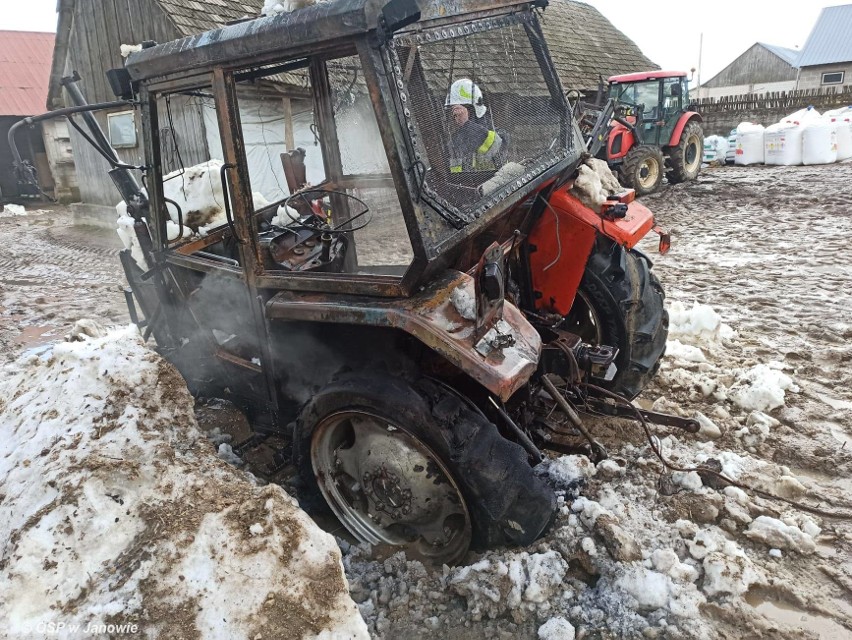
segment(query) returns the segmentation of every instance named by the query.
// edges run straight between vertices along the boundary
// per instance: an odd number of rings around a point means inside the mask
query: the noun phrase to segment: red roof
[[[635,82],[673,77],[686,77],[686,72],[680,71],[672,71],[656,70],[652,71],[640,72],[622,75],[613,76],[608,79],[610,83],[616,83]]]
[[[45,112],[55,37],[55,33],[46,33],[15,31],[0,31],[0,116],[31,116]]]

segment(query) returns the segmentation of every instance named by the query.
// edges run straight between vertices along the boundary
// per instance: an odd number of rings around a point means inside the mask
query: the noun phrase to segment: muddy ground
[[[852,511],[852,271],[846,250],[852,163],[813,167],[727,167],[706,169],[695,183],[667,187],[643,201],[672,233],[673,247],[667,256],[656,255],[651,238],[643,243],[672,302],[710,305],[734,332],[702,344],[704,363],[669,357],[655,382],[641,395],[642,404],[691,416],[697,411],[711,418],[723,434],[708,445],[691,435],[655,429],[669,453],[684,463],[695,462],[692,451],[731,452],[746,469],[741,479],[777,492],[787,486],[789,497],[825,512]],[[535,638],[541,625],[558,616],[575,626],[578,637],[743,638],[844,638],[852,636],[852,528],[850,519],[811,514],[819,529],[813,554],[784,549],[780,559],[768,546],[745,535],[752,521],[762,515],[803,523],[801,509],[753,496],[736,509],[729,496],[704,491],[666,490],[666,481],[639,431],[629,423],[589,419],[589,423],[618,463],[563,491],[568,506],[578,493],[609,508],[642,550],[643,566],[661,570],[653,553],[673,550],[699,577],[673,582],[671,602],[651,609],[631,592],[629,567],[612,553],[599,531],[587,530],[566,505],[552,532],[526,556],[510,551],[468,557],[466,564],[484,567],[480,573],[428,568],[398,556],[379,561],[342,540],[351,591],[375,637]],[[0,216],[0,349],[5,359],[62,338],[79,317],[93,317],[105,323],[127,321],[117,242],[109,233],[72,227],[65,209],[54,209],[25,216]],[[766,411],[774,420],[769,428],[757,429],[752,414],[732,401],[730,392],[741,374],[761,363],[789,375],[799,390],[788,390],[784,406]],[[727,591],[710,588],[710,568],[689,551],[695,543],[695,529],[735,544],[748,566],[728,576],[744,586]],[[556,562],[559,580],[528,600],[521,596],[515,607],[496,579],[519,565],[529,588],[544,560]],[[204,424],[217,422],[215,405],[198,414]],[[778,480],[791,477],[799,484],[791,488]]]

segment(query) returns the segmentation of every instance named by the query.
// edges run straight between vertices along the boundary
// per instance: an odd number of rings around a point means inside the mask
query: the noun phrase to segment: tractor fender
[[[535,298],[536,309],[549,312],[555,311],[564,316],[570,311],[597,234],[606,236],[625,248],[632,249],[654,226],[654,217],[650,210],[634,200],[635,194],[632,189],[621,194],[620,203],[628,205],[625,217],[612,218],[588,208],[569,192],[574,183],[569,183],[551,193],[548,208],[537,221],[528,238],[530,276]]]
[[[610,129],[607,144],[607,161],[622,160],[635,145],[635,137],[632,131],[620,123],[614,122]]]
[[[540,335],[516,306],[508,301],[504,302],[501,319],[493,330],[480,340],[476,340],[476,295],[474,277],[467,273],[449,270],[412,297],[395,299],[315,293],[280,291],[265,304],[266,315],[270,320],[299,321],[393,328],[407,333],[443,357],[504,401],[526,384],[537,368],[542,345]],[[504,338],[506,346],[501,347],[492,332],[496,331]]]
[[[703,122],[703,117],[698,112],[692,111],[688,111],[681,115],[669,141],[668,146],[675,146],[679,144],[682,133],[687,124],[691,121]]]

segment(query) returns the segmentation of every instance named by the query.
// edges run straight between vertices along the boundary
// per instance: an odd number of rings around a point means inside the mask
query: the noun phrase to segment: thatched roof
[[[605,80],[612,75],[658,69],[659,66],[646,57],[635,43],[616,28],[595,7],[572,0],[551,0],[550,5],[545,11],[542,20],[542,25],[551,55],[566,89],[593,90],[597,87],[599,74]]]
[[[612,75],[660,68],[644,55],[635,43],[617,29],[595,7],[573,0],[551,0],[550,5],[543,13],[542,24],[551,54],[565,87],[592,90],[597,87],[599,74],[606,78]],[[187,36],[220,27],[227,23],[258,15],[263,5],[263,0],[156,0],[182,33]]]

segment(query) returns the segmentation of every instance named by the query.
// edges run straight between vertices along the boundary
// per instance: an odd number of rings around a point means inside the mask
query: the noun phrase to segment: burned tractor
[[[595,103],[574,102],[575,114],[585,135],[589,152],[606,161],[617,174],[621,184],[634,189],[638,195],[645,195],[658,189],[665,174],[671,184],[694,180],[700,172],[703,152],[703,133],[700,114],[690,109],[688,81],[685,72],[671,71],[647,71],[609,77],[606,93],[601,85]]]
[[[120,255],[128,280],[130,314],[163,355],[179,369],[194,394],[230,399],[245,412],[256,434],[239,449],[273,435],[290,443],[305,508],[326,504],[357,540],[403,546],[413,555],[445,563],[459,560],[470,547],[532,543],[555,518],[554,491],[533,472],[544,446],[584,447],[595,459],[607,455],[580,418],[582,410],[637,418],[629,403],[655,375],[665,348],[667,324],[663,290],[636,243],[656,226],[652,214],[626,191],[591,209],[571,192],[585,149],[537,19],[547,1],[334,0],[303,9],[245,22],[133,53],[112,79],[125,101],[140,110],[146,157],[143,167],[121,165],[91,116],[88,136],[113,166],[111,173],[126,203],[123,231],[129,248]],[[256,115],[267,123],[285,110],[279,88],[285,84],[300,88],[289,105],[309,142],[260,164],[246,125]],[[449,116],[451,87],[462,77],[478,88],[468,111],[500,150],[485,162],[458,162],[458,124]],[[171,122],[198,112],[217,130],[217,156],[194,168],[167,166],[165,149],[174,150]],[[209,185],[222,217],[167,195],[189,192],[197,184]],[[71,77],[64,82],[75,104],[59,115],[91,112]],[[644,411],[639,418],[696,429],[695,423]],[[277,200],[256,194],[264,179],[281,189]]]

